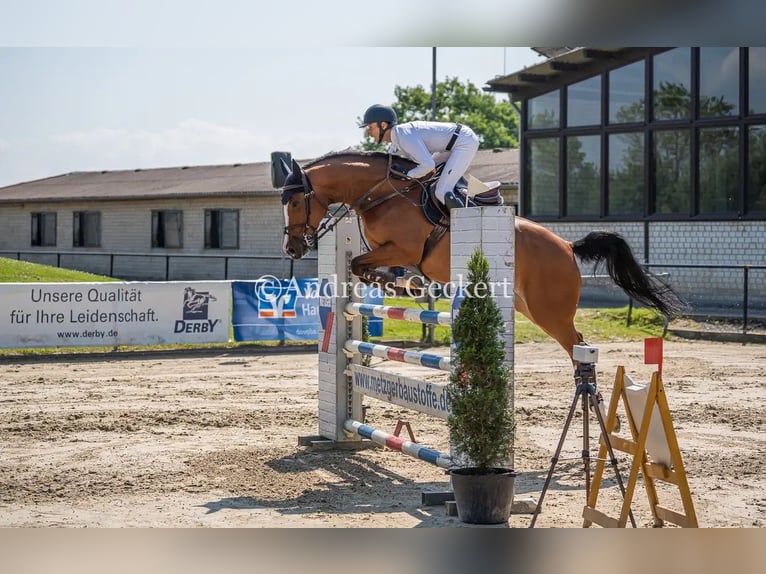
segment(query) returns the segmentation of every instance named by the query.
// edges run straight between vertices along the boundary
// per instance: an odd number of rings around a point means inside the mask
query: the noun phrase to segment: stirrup
[[[458,208],[462,208],[466,206],[464,204],[459,197],[455,195],[453,191],[449,191],[445,193],[444,201],[444,205],[449,209]]]

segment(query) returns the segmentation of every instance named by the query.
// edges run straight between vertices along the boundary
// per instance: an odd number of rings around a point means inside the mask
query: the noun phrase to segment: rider
[[[440,161],[447,157],[441,176],[437,182],[434,192],[437,198],[448,208],[465,207],[464,203],[453,191],[454,186],[467,170],[479,147],[479,139],[469,127],[458,123],[451,123],[427,121],[414,121],[399,124],[394,110],[390,107],[379,104],[371,105],[365,112],[360,127],[366,127],[370,136],[379,143],[386,142],[391,143],[389,151],[393,153],[402,152],[418,164],[406,173],[407,177],[420,178],[434,170],[437,156]]]

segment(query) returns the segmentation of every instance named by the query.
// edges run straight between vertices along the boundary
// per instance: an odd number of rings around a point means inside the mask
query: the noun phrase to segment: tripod
[[[583,439],[582,456],[584,467],[587,502],[590,492],[590,480],[589,423],[589,403],[593,407],[610,459],[610,463],[614,470],[623,498],[625,497],[625,490],[606,428],[604,419],[598,404],[599,394],[596,388],[595,369],[595,363],[581,363],[577,365],[574,376],[576,387],[575,395],[573,400],[554,455],[551,460],[551,465],[529,527],[533,528],[541,510],[544,498],[548,488],[572,419],[578,400],[581,398],[583,427]],[[629,515],[632,526],[637,527],[631,510]]]

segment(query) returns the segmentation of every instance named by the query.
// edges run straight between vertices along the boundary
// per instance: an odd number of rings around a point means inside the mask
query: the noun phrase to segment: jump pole
[[[320,316],[318,352],[319,374],[319,435],[298,438],[300,444],[306,446],[334,446],[355,448],[369,443],[360,439],[359,427],[372,437],[373,432],[385,444],[385,433],[363,424],[362,399],[364,395],[356,390],[350,364],[361,364],[361,354],[349,351],[360,346],[346,342],[362,340],[361,314],[442,324],[446,322],[445,314],[425,314],[423,318],[415,318],[413,313],[395,309],[372,310],[363,304],[361,290],[352,286],[359,283],[350,273],[350,260],[363,253],[363,242],[355,215],[340,221],[333,231],[324,236],[318,247],[319,310]],[[481,246],[490,268],[490,281],[496,287],[495,299],[506,322],[505,335],[506,364],[513,375],[514,307],[514,244],[515,236],[513,207],[504,206],[456,209],[451,212],[451,288],[453,292],[467,281],[467,264],[476,247]],[[412,452],[429,449],[410,443],[402,452],[415,456]],[[432,450],[443,468],[446,463],[443,454]],[[407,400],[399,397],[391,403],[408,407]],[[513,408],[513,380],[511,380],[510,399],[508,408]],[[443,413],[431,413],[445,418],[450,414],[447,404]],[[513,466],[512,452],[508,454],[508,465]],[[412,409],[421,412],[429,412],[413,404]]]

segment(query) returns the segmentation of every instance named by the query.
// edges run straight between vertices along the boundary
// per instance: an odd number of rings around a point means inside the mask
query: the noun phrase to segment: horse
[[[432,245],[426,245],[435,226],[426,219],[421,208],[421,181],[397,177],[391,174],[410,169],[414,164],[406,158],[383,152],[344,151],[327,154],[301,167],[294,159],[290,169],[284,162],[282,166],[286,176],[281,194],[285,220],[283,250],[290,258],[299,259],[313,248],[325,229],[322,222],[331,204],[343,204],[360,215],[365,238],[371,250],[351,260],[351,272],[366,283],[379,283],[391,277],[377,270],[382,267],[417,267],[428,280],[445,284],[450,281],[450,241],[448,231]],[[583,336],[575,327],[574,320],[581,292],[581,274],[576,259],[594,263],[594,270],[601,263],[605,263],[609,276],[627,295],[667,316],[677,315],[684,304],[669,285],[645,271],[637,262],[627,242],[616,232],[595,231],[576,241],[567,241],[536,222],[517,216],[515,220],[515,309],[561,345],[572,360],[574,345],[586,344]]]

